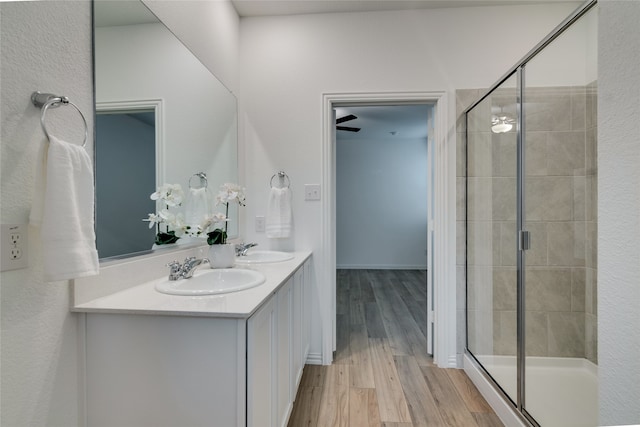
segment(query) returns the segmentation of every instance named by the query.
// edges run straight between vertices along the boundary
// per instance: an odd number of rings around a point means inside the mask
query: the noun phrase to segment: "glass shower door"
[[[524,72],[523,109],[523,139],[525,146],[524,227],[530,234],[531,247],[525,253],[525,394],[524,409],[543,427],[597,426],[596,343],[596,312],[595,308],[596,268],[596,120],[595,113],[597,81],[595,27],[597,22],[595,9],[586,14],[527,63]]]
[[[516,175],[517,153],[517,131],[516,120],[517,82],[514,74],[469,112],[467,116],[467,286],[467,348],[499,385],[512,402],[517,402],[517,245],[516,232],[517,180]]]

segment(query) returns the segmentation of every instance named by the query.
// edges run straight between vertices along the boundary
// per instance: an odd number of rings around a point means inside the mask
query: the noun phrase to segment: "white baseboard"
[[[313,365],[322,365],[322,354],[320,353],[309,353],[306,360],[306,364]]]
[[[510,427],[528,427],[519,417],[511,406],[498,392],[489,382],[484,376],[480,370],[467,354],[463,354],[464,367],[464,371],[471,380],[505,426]]]
[[[427,270],[427,265],[397,265],[393,264],[385,265],[387,264],[379,265],[372,265],[350,264],[345,264],[343,265],[336,265],[336,269],[360,269],[383,270]]]

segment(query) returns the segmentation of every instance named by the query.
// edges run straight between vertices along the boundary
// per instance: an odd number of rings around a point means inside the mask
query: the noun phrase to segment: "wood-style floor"
[[[333,365],[329,366],[306,365],[289,423],[289,427],[313,426],[388,427],[437,426],[488,427],[503,426],[498,418],[462,370],[437,368],[426,353],[426,280],[424,271],[376,270],[339,270],[337,276],[337,347]]]

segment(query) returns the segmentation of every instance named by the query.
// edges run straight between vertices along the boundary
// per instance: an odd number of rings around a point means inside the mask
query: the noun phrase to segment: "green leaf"
[[[157,245],[162,245],[175,243],[180,238],[176,236],[174,231],[169,231],[167,232],[161,232],[157,233],[155,241],[156,246]]]
[[[227,239],[227,232],[219,228],[217,229],[216,229],[211,232],[207,233],[208,239],[207,237],[207,242],[209,245],[220,244],[225,244]]]

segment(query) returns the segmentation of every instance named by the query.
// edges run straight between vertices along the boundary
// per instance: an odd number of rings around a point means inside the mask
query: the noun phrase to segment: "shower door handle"
[[[521,230],[519,234],[519,250],[529,250],[531,245],[530,237],[530,233],[529,231]]]

